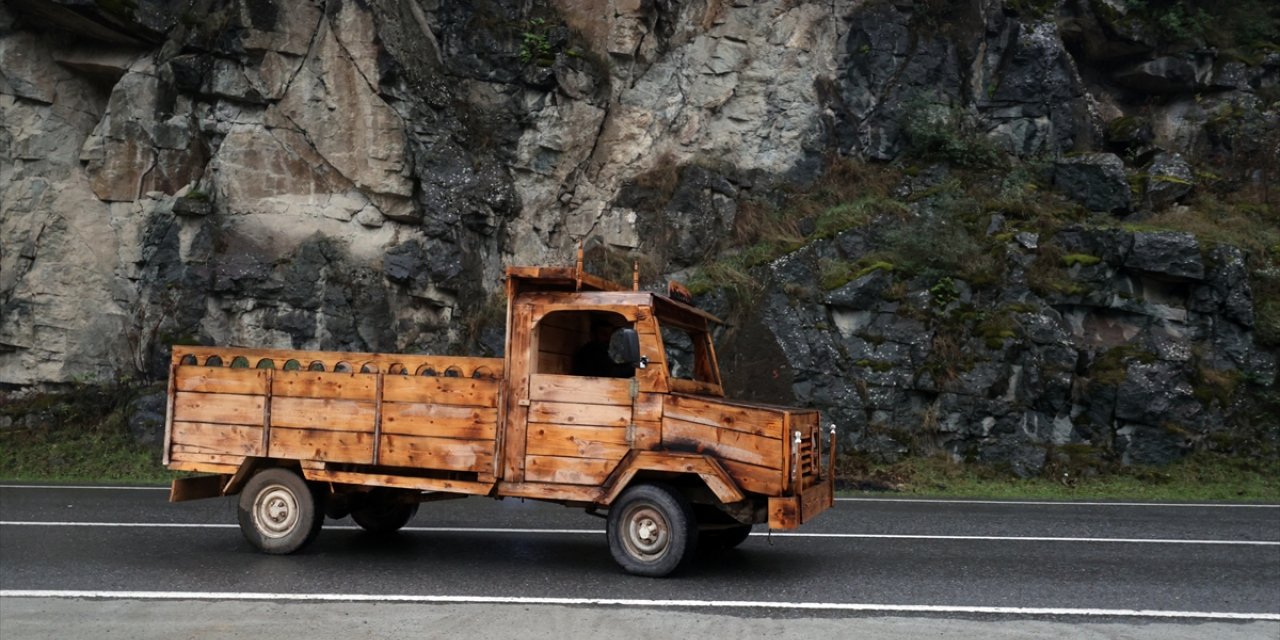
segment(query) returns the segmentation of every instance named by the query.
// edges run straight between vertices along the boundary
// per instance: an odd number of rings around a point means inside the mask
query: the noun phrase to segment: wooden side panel
[[[781,440],[765,438],[727,429],[716,428],[676,419],[668,415],[663,422],[663,445],[675,450],[688,450],[710,453],[720,458],[768,468],[780,469],[783,458],[783,449]]]
[[[263,425],[264,400],[262,396],[231,394],[216,394],[189,392],[177,392],[174,402],[174,421],[248,425]]]
[[[530,422],[527,454],[537,456],[557,456],[619,460],[631,450],[627,442],[625,428],[570,426]]]
[[[175,422],[173,425],[171,451],[187,453],[226,454],[246,456],[261,456],[262,432],[261,426],[243,426],[189,422]]]
[[[618,460],[528,455],[526,459],[525,477],[531,482],[556,483],[595,486],[602,484],[617,464]]]
[[[781,494],[783,489],[782,476],[780,471],[724,459],[716,459],[731,477],[743,489],[750,492],[766,495],[776,496]]]
[[[376,376],[368,374],[328,372],[294,371],[275,371],[271,390],[273,397],[318,398],[359,400],[372,401],[376,394]]]
[[[280,427],[318,429],[335,431],[372,432],[376,413],[376,404],[372,401],[365,401],[284,397],[272,397],[271,424],[273,429]]]
[[[571,425],[621,427],[625,428],[630,422],[632,412],[630,405],[600,405],[542,401],[534,400],[529,409],[529,422],[549,423]]]
[[[501,382],[493,379],[459,378],[432,376],[389,375],[384,378],[383,398],[385,402],[433,403],[438,404],[496,408]]]
[[[482,440],[492,440],[496,438],[497,422],[497,409],[433,404],[388,402],[382,405],[382,433],[387,434]]]
[[[582,404],[623,405],[630,407],[632,401],[630,395],[631,379],[585,377],[548,374],[538,374],[531,377],[530,386],[530,399],[536,401],[560,402]]]
[[[492,470],[494,450],[494,443],[490,441],[477,441],[395,435],[383,435],[380,457],[381,464],[392,466],[458,471],[487,472]]]
[[[340,431],[330,431],[310,429],[272,428],[269,435],[269,450],[272,457],[306,460],[321,460],[332,462],[371,463],[373,454],[373,438],[371,433]]]
[[[175,386],[176,391],[187,391],[209,393],[254,395],[265,393],[267,372],[263,370],[197,366],[188,365],[176,367]]]
[[[765,437],[781,439],[783,435],[784,414],[780,412],[710,402],[682,396],[674,395],[668,396],[664,410],[665,416],[713,427],[717,427]]]

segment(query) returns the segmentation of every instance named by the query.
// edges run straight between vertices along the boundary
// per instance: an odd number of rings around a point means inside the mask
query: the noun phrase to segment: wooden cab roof
[[[572,267],[546,267],[512,266],[506,268],[506,274],[509,296],[513,297],[519,293],[543,291],[620,292],[631,292],[631,288]],[[665,307],[682,316],[692,315],[715,324],[726,325],[726,322],[703,310],[661,294],[650,292],[641,292],[651,297],[656,305]]]

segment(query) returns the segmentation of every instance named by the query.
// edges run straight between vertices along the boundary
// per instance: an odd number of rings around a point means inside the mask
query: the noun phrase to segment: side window
[[[695,376],[694,361],[695,360],[693,342],[688,333],[681,329],[664,325],[661,328],[661,335],[668,367],[668,375],[672,378],[688,379],[692,380]]]
[[[537,358],[535,373],[604,377],[633,377],[634,369],[628,365],[614,363],[608,353],[609,341],[615,330],[633,326],[623,315],[610,312],[580,311],[560,311],[549,314],[540,321],[535,332]]]

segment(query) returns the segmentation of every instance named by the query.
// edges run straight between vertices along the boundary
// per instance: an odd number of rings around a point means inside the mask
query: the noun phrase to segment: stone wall
[[[1280,54],[1215,51],[1209,43],[1164,32],[1130,3],[1101,0],[998,1],[562,0],[527,2],[167,0],[90,4],[57,0],[16,0],[0,6],[0,386],[163,375],[165,345],[177,342],[358,350],[500,352],[492,311],[503,264],[568,263],[578,242],[645,256],[653,273],[693,274],[732,246],[755,206],[785,207],[786,194],[819,182],[835,157],[905,168],[906,161],[994,171],[993,155],[1052,166],[1047,183],[1092,211],[1130,217],[1185,206],[1212,181],[1248,190],[1274,177]],[[878,247],[873,230],[855,228],[822,238],[756,272],[768,292],[737,333],[765,346],[746,354],[726,345],[736,391],[820,406],[845,428],[850,443],[884,456],[922,430],[956,456],[1006,461],[1034,472],[1052,445],[1091,442],[1146,461],[1145,447],[1183,446],[1235,416],[1223,403],[1191,405],[1180,385],[1240,375],[1262,388],[1274,374],[1274,353],[1254,344],[1251,289],[1259,257],[1183,234],[1097,230],[1085,223],[1064,233],[1002,239],[1005,281],[984,289],[954,277],[945,305],[930,293],[939,282],[871,273],[833,291],[801,296],[821,278],[821,260],[857,261]],[[937,336],[977,329],[976,312],[1012,320],[1020,329],[999,345],[960,341],[965,367],[938,369]],[[1023,273],[1045,250],[1099,257],[1063,276],[1089,293],[1036,293]],[[1156,387],[1175,390],[1165,406],[1141,395]],[[759,380],[760,353],[776,359],[770,381]],[[1099,358],[1109,368],[1104,386],[1092,382]],[[937,128],[983,144],[958,147]],[[929,220],[928,206],[912,202],[911,215]],[[882,288],[908,291],[887,303]]]

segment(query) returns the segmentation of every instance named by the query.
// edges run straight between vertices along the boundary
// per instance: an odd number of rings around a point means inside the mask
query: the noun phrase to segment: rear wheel
[[[739,525],[722,529],[711,529],[700,532],[699,548],[706,551],[725,550],[736,548],[748,538],[752,529],[752,525]]]
[[[294,472],[283,468],[271,468],[259,472],[248,481],[240,496],[238,513],[240,528],[246,540],[263,552],[274,554],[287,554],[295,552],[310,543],[319,532],[323,519],[323,510],[318,499],[304,479]]]
[[[683,495],[666,485],[652,484],[641,484],[628,488],[610,507],[607,524],[607,532],[611,553],[617,563],[632,574],[656,577],[665,576],[676,570],[686,559],[692,556],[697,542],[697,530],[691,507]]]
[[[368,504],[353,510],[351,516],[355,523],[368,532],[376,534],[386,534],[394,532],[405,526],[416,514],[418,510],[418,503],[399,503],[384,499],[375,499]]]

